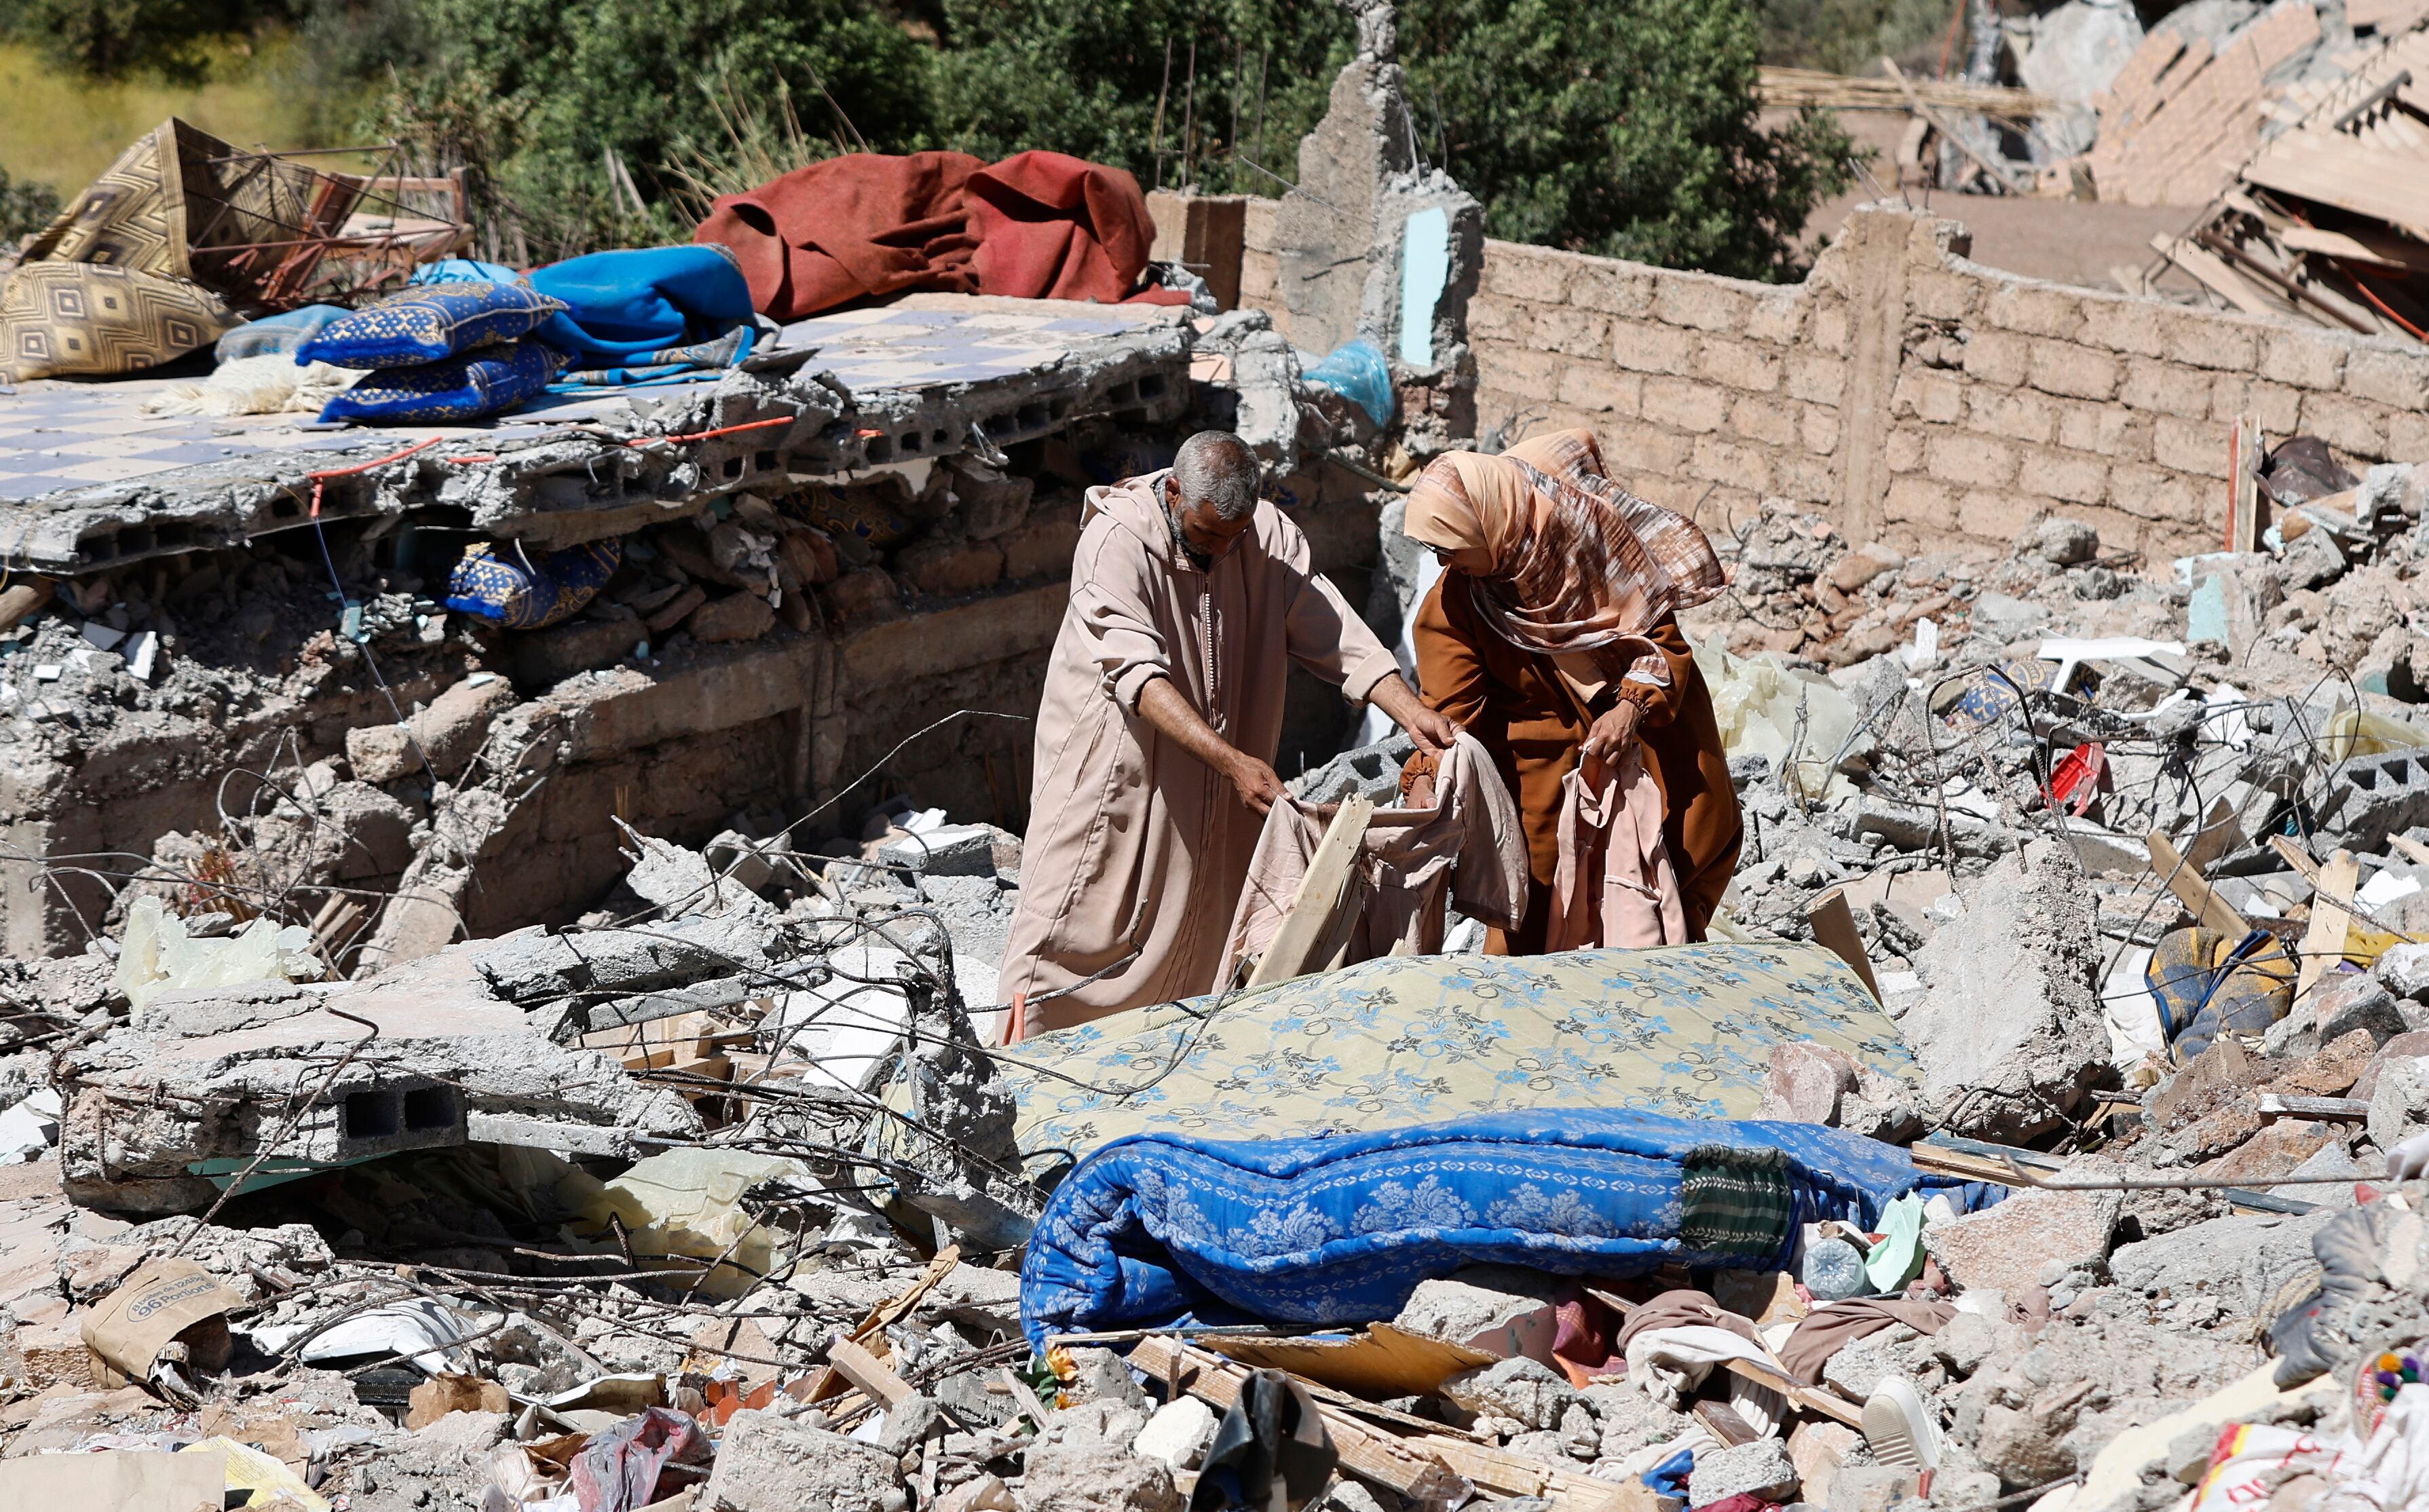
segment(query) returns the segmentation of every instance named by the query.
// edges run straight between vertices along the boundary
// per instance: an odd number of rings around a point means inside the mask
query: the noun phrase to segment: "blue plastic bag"
[[[1329,386],[1363,408],[1379,427],[1389,425],[1396,412],[1396,403],[1388,359],[1373,343],[1359,337],[1338,347],[1303,375],[1307,380]]]

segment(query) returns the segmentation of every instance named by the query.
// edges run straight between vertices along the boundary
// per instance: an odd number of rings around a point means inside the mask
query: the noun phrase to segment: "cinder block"
[[[1637,374],[1618,371],[1600,363],[1569,363],[1561,376],[1561,403],[1582,410],[1630,415],[1639,414],[1643,379]]]
[[[2127,362],[2117,399],[2135,409],[2196,419],[2207,416],[2217,375],[2207,370],[2189,369],[2160,360],[2135,357]]]
[[[1980,280],[1961,274],[1935,270],[1910,274],[1908,285],[1908,303],[1913,314],[1929,320],[1964,320],[1972,317],[1982,296]]]
[[[2028,363],[2028,338],[2007,333],[1976,331],[1965,344],[1964,371],[1979,382],[2010,387],[2020,386],[2026,382]]]
[[[2211,417],[2223,422],[2247,414],[2255,419],[2267,435],[2282,437],[2291,433],[2299,423],[2303,391],[2287,386],[2234,373],[2219,373],[2214,378]]]
[[[2263,338],[2257,369],[2260,377],[2305,389],[2335,389],[2339,386],[2348,350],[2342,343],[2324,337],[2287,333],[2272,333]]]
[[[1884,437],[1884,455],[1886,463],[1893,473],[1909,473],[1921,471],[1925,465],[1925,441],[1928,434],[1924,427],[1909,424],[1893,426]]]
[[[2051,450],[2028,452],[2020,465],[2018,483],[2023,485],[2071,503],[2097,505],[2107,500],[2108,466],[2105,459],[2069,452]]]
[[[1471,299],[1468,308],[1468,331],[1471,343],[1498,339],[1529,346],[1534,344],[1534,307],[1525,303],[1501,296],[1481,292]]]
[[[1664,322],[1700,330],[1738,332],[1745,327],[1757,287],[1711,275],[1674,272],[1661,275],[1655,289],[1654,314]]]
[[[2058,508],[2057,501],[2046,497],[2003,489],[1972,489],[1959,496],[1955,519],[1959,532],[1975,539],[2003,546],[2014,540],[2028,522],[2038,515]]]
[[[2325,804],[2316,814],[2317,833],[2329,845],[2361,853],[2384,850],[2388,837],[2429,821],[2429,762],[2421,750],[2405,749],[2376,756],[2356,756],[2338,767]]]
[[[1707,480],[1760,494],[1769,490],[1773,474],[1766,452],[1760,446],[1733,443],[1708,436],[1697,438],[1690,469],[1694,476]]]
[[[1699,339],[1691,332],[1653,321],[1613,321],[1611,334],[1611,360],[1621,369],[1651,373],[1683,373],[1693,371]]]
[[[1643,269],[1600,259],[1584,259],[1574,269],[1568,288],[1568,301],[1572,305],[1631,319],[1642,319],[1651,316],[1656,275]]]
[[[1834,406],[1841,402],[1845,383],[1845,361],[1841,358],[1804,352],[1791,352],[1785,365],[1786,389],[1793,397],[1815,403]]]
[[[1959,377],[1939,370],[1911,368],[1901,373],[1892,391],[1891,412],[1894,417],[1916,419],[1935,424],[1955,424],[1963,419],[1965,404],[1964,385]]]
[[[2165,354],[2167,347],[2160,319],[2166,307],[2151,301],[2115,297],[2091,296],[2083,299],[2088,339],[2113,353],[2123,355],[2156,357]]]
[[[1883,513],[1887,521],[1925,528],[1926,532],[1943,532],[1954,526],[1956,516],[1956,493],[1946,486],[1918,474],[1892,478],[1884,499]]]
[[[1816,457],[1827,456],[1836,452],[1840,436],[1840,419],[1835,409],[1820,404],[1808,404],[1803,406],[1800,423],[1801,439],[1807,452]]]
[[[1843,355],[1849,349],[1849,319],[1843,297],[1817,304],[1810,318],[1810,344],[1818,352]]]
[[[2222,479],[2227,475],[2228,427],[2222,423],[2161,417],[2154,426],[2154,457],[2160,466],[2178,471]]]
[[[1717,431],[1726,420],[1729,400],[1726,392],[1709,384],[1670,377],[1646,378],[1643,389],[1642,413],[1645,419],[1685,431],[1701,434]]]
[[[1540,304],[1564,304],[1577,259],[1574,255],[1515,243],[1488,240],[1483,259],[1482,281],[1485,291]]]
[[[1803,333],[1809,311],[1809,298],[1801,287],[1757,296],[1748,314],[1744,334],[1748,339],[1784,347],[1795,344]]]
[[[1934,477],[1955,484],[1992,488],[2008,484],[2015,475],[2016,458],[2013,449],[2003,443],[1962,434],[1942,432],[1931,435],[1925,445],[1925,467]]]
[[[1741,391],[1766,394],[1779,387],[1781,366],[1778,354],[1741,340],[1711,338],[1705,342],[1697,369],[1709,380]]]
[[[1729,427],[1737,436],[1776,447],[1793,447],[1799,444],[1798,405],[1773,398],[1749,395],[1736,400],[1731,408]]]
[[[2405,410],[2418,410],[2429,403],[2429,360],[2416,355],[2363,349],[2353,351],[2345,361],[2342,378],[2343,391],[2357,398],[2379,402]]]
[[[1829,461],[1817,457],[1788,454],[1776,460],[1774,489],[1779,495],[1806,502],[1820,503],[1835,501],[1841,494],[1838,468]]]
[[[2302,405],[2302,429],[2322,437],[2338,450],[2370,461],[2387,460],[2388,410],[2373,402],[2319,392],[2305,393]]]
[[[2114,396],[2119,379],[2119,360],[2106,353],[2069,343],[2035,338],[2030,347],[2029,363],[2030,384],[2042,391],[2080,399],[2105,401]]]
[[[2078,296],[2056,286],[2028,283],[1993,285],[1983,305],[1983,320],[1994,328],[2038,337],[2072,340],[2084,332],[2084,319]]]
[[[2257,358],[2257,333],[2221,315],[2170,309],[2160,313],[2164,354],[2173,360],[2210,370],[2250,371],[2256,367]]]
[[[1610,318],[1597,312],[1563,305],[1542,308],[1536,314],[1534,342],[1537,347],[1575,357],[1601,358],[1607,348],[1611,325]]]
[[[2010,439],[2045,444],[2054,438],[2057,428],[2057,401],[2030,390],[2003,390],[1978,386],[1970,393],[1966,423],[1970,429]]]

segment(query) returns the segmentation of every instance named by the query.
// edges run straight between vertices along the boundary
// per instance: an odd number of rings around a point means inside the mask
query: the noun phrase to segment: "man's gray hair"
[[[1260,468],[1254,452],[1233,433],[1204,431],[1188,437],[1178,450],[1171,471],[1184,504],[1204,504],[1224,520],[1238,520],[1253,512],[1260,493]]]

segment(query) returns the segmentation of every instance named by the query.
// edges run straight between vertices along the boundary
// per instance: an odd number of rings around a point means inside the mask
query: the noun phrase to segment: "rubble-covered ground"
[[[2040,520],[2006,555],[1903,557],[1775,508],[1726,533],[1731,593],[1685,616],[1729,742],[1748,831],[1716,938],[1814,938],[1842,896],[1917,1075],[1899,1081],[1815,1044],[1785,1044],[1770,1060],[1764,1116],[1834,1126],[1912,1150],[1918,1167],[2008,1193],[1869,1234],[1809,1223],[1783,1273],[1666,1271],[1585,1285],[1610,1307],[1694,1292],[1766,1356],[1851,1294],[1918,1305],[1837,1344],[1803,1384],[1649,1362],[1582,1378],[1518,1340],[1549,1339],[1578,1284],[1506,1270],[1428,1280],[1385,1324],[1460,1363],[1404,1390],[1309,1395],[1332,1457],[1283,1504],[1376,1512],[1472,1501],[1575,1508],[1789,1504],[2147,1512],[2172,1504],[2408,1504],[2406,1354],[2429,1336],[2421,1185],[2386,1175],[2391,1150],[2429,1119],[2429,718],[2415,719],[2428,537],[2409,468],[2342,478],[2290,448],[2267,479],[2281,506],[2267,551],[2169,564],[2124,559],[2068,519]],[[0,963],[0,1484],[28,1455],[204,1448],[275,1504],[596,1512],[654,1506],[870,1512],[1163,1512],[1247,1502],[1237,1435],[1278,1454],[1284,1430],[1227,1410],[1252,1384],[1200,1334],[1141,1330],[1033,1351],[1021,1331],[1019,1265],[1031,1224],[1081,1151],[1018,1147],[996,978],[1021,879],[1018,837],[897,797],[812,825],[740,824],[698,851],[626,829],[627,877],[574,927],[464,942],[385,970],[344,940],[244,905],[278,886],[389,885],[428,847],[433,821],[365,772],[384,752],[351,745],[127,877],[85,955]],[[13,655],[61,668],[19,740],[74,739],[94,697],[132,718],[230,697],[187,677],[110,694],[128,656],[91,633],[243,636],[243,616],[194,586],[21,626]],[[457,774],[514,722],[476,678],[486,645],[429,620],[398,584],[390,678],[417,653],[457,655],[461,710],[416,717]],[[1397,748],[1348,754],[1301,782],[1311,800],[1396,788]],[[2160,1001],[2146,975],[2199,926],[2216,971]],[[315,850],[322,826],[386,846],[371,861]],[[674,566],[608,596],[632,609],[685,579]],[[304,866],[301,882],[241,874],[268,855]],[[2386,1425],[2367,1370],[2395,1356]]]

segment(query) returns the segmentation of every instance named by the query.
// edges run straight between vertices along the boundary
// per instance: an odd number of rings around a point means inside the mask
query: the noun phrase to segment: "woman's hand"
[[[1611,709],[1595,719],[1582,744],[1581,758],[1585,779],[1591,784],[1599,784],[1607,767],[1620,759],[1637,741],[1643,715],[1642,706],[1623,698]]]

